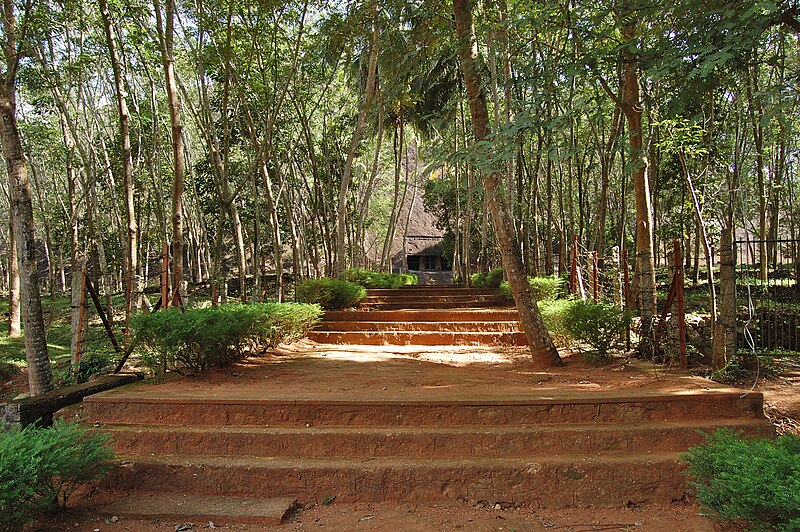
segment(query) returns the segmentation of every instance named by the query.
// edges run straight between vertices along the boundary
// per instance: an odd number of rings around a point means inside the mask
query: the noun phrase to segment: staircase
[[[316,504],[333,497],[342,502],[475,503],[558,508],[572,506],[615,506],[673,502],[684,498],[688,487],[680,454],[704,440],[700,433],[726,428],[750,434],[773,435],[773,428],[763,417],[762,395],[691,381],[686,388],[661,390],[580,391],[532,386],[511,394],[448,391],[447,381],[428,389],[398,390],[390,376],[381,380],[382,360],[353,360],[351,371],[363,376],[363,386],[338,392],[328,359],[312,346],[302,366],[289,372],[310,382],[324,382],[315,394],[282,387],[280,397],[258,388],[271,374],[270,362],[248,366],[257,376],[212,389],[192,383],[169,392],[142,383],[87,397],[83,403],[83,419],[111,435],[120,463],[105,481],[107,486],[133,495],[123,508],[150,507],[154,501],[188,497],[202,510],[206,496],[214,498],[211,504],[228,508],[237,497],[236,508],[256,508],[265,497]],[[423,288],[371,292],[363,307],[353,311],[330,312],[313,338],[320,342],[349,342],[361,344],[457,344],[524,345],[514,309],[504,308],[492,294],[460,288]]]
[[[124,390],[88,397],[84,402],[85,420],[100,424],[112,437],[122,465],[106,480],[108,486],[139,494],[188,494],[193,496],[286,497],[316,503],[333,496],[344,502],[404,501],[431,504],[460,502],[557,507],[578,506],[616,506],[650,502],[667,503],[685,497],[686,483],[679,454],[703,439],[697,431],[709,432],[719,427],[770,435],[771,427],[763,420],[761,395],[726,389],[672,394],[660,392],[572,394],[519,397],[474,397],[444,401],[419,396],[401,400],[283,400],[276,398],[160,398],[139,394],[126,396]]]
[[[527,345],[526,337],[519,327],[517,310],[509,306],[509,301],[495,291],[448,286],[414,286],[397,289],[372,289],[357,309],[345,311],[328,311],[319,326],[309,335],[309,339],[321,343],[367,345],[423,345],[428,346],[447,345],[522,346]]]

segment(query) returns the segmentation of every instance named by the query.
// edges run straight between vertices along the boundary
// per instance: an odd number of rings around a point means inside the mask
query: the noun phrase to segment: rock
[[[110,518],[110,521],[113,523],[119,522],[119,517],[115,515]]]

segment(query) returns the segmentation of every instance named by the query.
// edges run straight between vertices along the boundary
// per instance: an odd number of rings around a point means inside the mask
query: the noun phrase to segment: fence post
[[[570,288],[570,293],[575,294],[577,293],[577,284],[578,269],[577,258],[578,252],[577,235],[575,235],[573,239],[573,249],[571,265]]]
[[[684,370],[688,368],[688,358],[686,342],[686,330],[684,300],[684,289],[683,262],[681,256],[681,248],[679,240],[675,240],[673,244],[674,254],[675,273],[677,308],[677,315],[679,330],[680,364],[680,368]]]
[[[170,306],[169,293],[169,244],[163,244],[162,260],[161,283],[161,306],[163,310]]]
[[[75,355],[74,366],[73,370],[76,384],[78,381],[78,370],[82,356],[84,334],[84,328],[87,286],[86,282],[88,277],[87,268],[88,261],[85,261],[83,265],[82,271],[81,294],[79,312],[77,337]]]
[[[630,281],[629,276],[628,253],[628,249],[622,249],[622,265],[624,274],[623,277],[623,306],[624,310],[629,311],[630,309]],[[626,329],[626,350],[631,351],[631,345],[630,328],[629,325]]]

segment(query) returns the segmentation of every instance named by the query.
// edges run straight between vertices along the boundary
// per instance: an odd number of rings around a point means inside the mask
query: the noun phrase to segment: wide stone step
[[[529,345],[523,332],[440,332],[418,331],[373,332],[353,331],[312,331],[306,335],[308,339],[319,343],[334,344],[367,345],[377,346],[384,345],[462,346],[496,346],[500,347],[521,346]]]
[[[478,295],[442,295],[420,296],[415,295],[389,296],[369,295],[361,301],[361,305],[388,304],[392,303],[403,304],[428,304],[434,306],[440,303],[460,303],[479,306],[488,302],[492,303],[501,302],[508,304],[508,299],[496,294],[480,294]]]
[[[724,389],[674,393],[636,390],[631,392],[601,393],[571,393],[510,397],[504,400],[477,397],[467,400],[428,399],[418,391],[414,397],[379,400],[333,400],[323,399],[279,400],[250,397],[217,399],[207,394],[200,397],[155,397],[145,393],[138,395],[128,392],[106,392],[86,398],[83,403],[83,418],[87,423],[178,426],[301,427],[361,426],[400,427],[496,426],[548,424],[621,423],[628,424],[693,420],[763,419],[762,394],[754,393],[742,396],[741,391]]]
[[[324,321],[371,321],[408,323],[413,322],[476,322],[499,321],[519,321],[518,310],[510,308],[498,308],[494,309],[454,309],[450,310],[430,309],[398,310],[361,310],[325,311]]]
[[[726,422],[645,423],[634,425],[542,425],[526,427],[326,427],[191,427],[111,425],[102,427],[101,431],[112,434],[116,454],[287,457],[341,457],[478,458],[523,457],[586,454],[622,454],[650,452],[678,452],[705,441],[701,433],[710,434],[720,427],[755,435],[771,435],[771,425],[764,421],[752,420],[735,420]]]
[[[349,331],[375,331],[379,332],[394,331],[422,331],[445,332],[485,332],[508,333],[520,332],[520,325],[518,321],[457,322],[444,321],[440,322],[403,322],[389,321],[385,322],[373,321],[330,321],[324,320],[316,326],[315,331],[336,331],[340,332]]]
[[[293,498],[281,497],[271,498],[257,497],[249,498],[222,496],[194,496],[183,493],[162,493],[156,494],[148,493],[123,497],[100,509],[102,515],[134,519],[158,520],[176,522],[196,521],[208,523],[213,522],[215,527],[232,524],[241,525],[275,526],[283,524],[285,520],[298,506],[298,501]]]
[[[480,288],[461,288],[434,286],[426,286],[419,285],[415,286],[411,286],[394,289],[367,289],[368,296],[397,296],[401,297],[408,296],[438,296],[442,295],[446,296],[453,295],[496,295],[498,290],[492,290]]]
[[[368,310],[402,310],[407,309],[411,310],[418,309],[459,309],[496,308],[509,308],[509,301],[502,298],[498,298],[479,302],[445,301],[441,302],[419,301],[414,302],[392,301],[380,303],[363,302],[359,304],[358,308]]]
[[[106,487],[137,491],[244,497],[290,497],[306,502],[320,503],[331,496],[342,502],[382,502],[386,501],[433,504],[456,501],[476,503],[547,506],[551,507],[588,506],[609,507],[645,503],[670,503],[683,498],[688,490],[683,465],[677,453],[652,453],[609,457],[583,456],[534,459],[517,458],[447,459],[432,460],[360,457],[344,459],[304,459],[244,457],[176,457],[120,456],[121,466],[113,469],[104,482]]]

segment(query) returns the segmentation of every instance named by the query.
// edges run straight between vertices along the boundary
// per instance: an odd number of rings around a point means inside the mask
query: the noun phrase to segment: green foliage
[[[20,368],[16,365],[12,363],[0,360],[0,381],[4,381],[9,379],[17,375],[21,372]]]
[[[485,286],[486,276],[482,272],[478,272],[470,275],[470,285],[476,288],[481,288]]]
[[[793,435],[783,435],[773,441],[761,439],[742,439],[738,434],[728,430],[719,430],[711,435],[707,435],[705,444],[690,448],[683,458],[689,465],[690,483],[704,509],[715,518],[725,522],[744,521],[754,530],[800,531],[800,437]]]
[[[569,299],[548,299],[539,302],[538,305],[545,326],[550,334],[553,341],[558,347],[569,347],[573,341],[573,337],[567,324],[568,322],[567,318],[570,307],[577,301]]]
[[[546,277],[529,277],[528,279],[534,299],[539,302],[544,301],[557,299],[562,293],[565,282],[563,278],[554,276],[548,276]],[[500,292],[506,297],[511,298],[512,296],[509,283],[505,280],[500,286]]]
[[[366,297],[366,292],[365,288],[357,284],[334,278],[321,278],[319,279],[306,279],[299,281],[296,288],[298,300],[304,303],[313,303],[318,304],[323,308],[329,310],[348,308],[354,306]]]
[[[577,300],[567,307],[565,315],[567,329],[575,339],[592,347],[594,350],[585,354],[590,361],[598,363],[607,362],[610,357],[610,351],[622,347],[624,339],[624,331],[630,322],[630,315],[609,303],[601,302],[597,303],[590,301]]]
[[[194,373],[214,367],[224,367],[243,357],[248,351],[255,352],[301,337],[317,322],[322,312],[318,306],[292,303],[256,303],[252,304],[232,304],[215,307],[194,309],[183,312],[179,309],[169,309],[165,311],[135,315],[131,321],[136,343],[142,351],[142,362],[152,370],[176,370],[182,373]]]
[[[116,358],[111,354],[103,352],[91,352],[83,356],[77,367],[77,378],[78,382],[86,382],[91,377],[101,372],[110,366],[114,366],[116,362]]]
[[[500,288],[503,281],[504,272],[502,268],[495,268],[486,274],[484,286],[487,288],[496,289]]]
[[[69,498],[82,483],[101,478],[111,466],[107,463],[115,456],[108,445],[109,437],[105,434],[89,434],[86,429],[79,425],[57,420],[51,428],[27,427],[21,430],[0,432],[0,528],[7,530],[17,530],[41,513],[66,504]]]
[[[417,276],[412,274],[393,274],[357,268],[352,268],[345,271],[342,278],[348,282],[357,284],[366,288],[398,288],[408,285],[415,285],[419,282]]]

